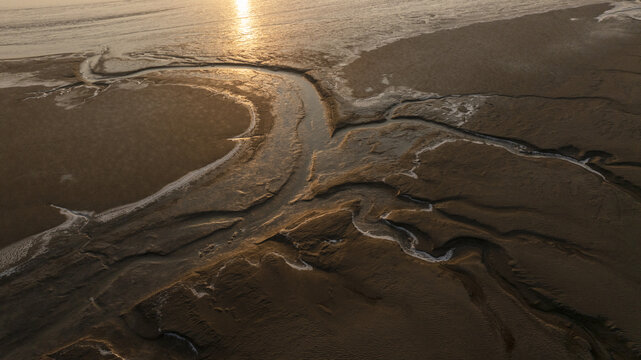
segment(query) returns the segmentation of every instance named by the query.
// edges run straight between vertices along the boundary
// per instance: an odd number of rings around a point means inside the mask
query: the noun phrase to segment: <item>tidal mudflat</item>
[[[0,89],[5,118],[0,126],[3,137],[0,151],[7,155],[3,163],[0,186],[3,190],[0,196],[4,245],[56,226],[65,219],[60,214],[60,208],[86,212],[99,212],[136,201],[157,192],[167,184],[177,180],[190,171],[201,168],[223,157],[235,147],[234,138],[250,131],[255,116],[253,108],[241,94],[235,98],[210,88],[214,82],[152,74],[143,78],[131,78],[104,85],[68,83],[69,79],[54,77],[43,82],[60,84],[55,91],[40,84],[34,74],[42,69],[42,64],[26,61],[7,65],[7,77],[13,76],[20,86]],[[82,60],[70,61],[62,61],[72,80],[74,67],[78,67]]]
[[[473,359],[636,359],[641,357],[641,235],[641,2],[624,1],[549,9],[510,8],[511,15],[488,18],[461,10],[458,26],[446,26],[451,12],[420,9],[397,38],[362,37],[379,43],[350,52],[352,37],[343,37],[345,54],[333,47],[270,57],[270,29],[251,33],[263,20],[251,14],[248,1],[239,5],[238,41],[253,41],[254,52],[199,56],[185,44],[189,56],[156,52],[117,54],[105,51],[0,60],[1,193],[0,303],[5,310],[0,315],[0,359]],[[444,29],[417,30],[432,19]],[[374,15],[387,9],[376,1]]]

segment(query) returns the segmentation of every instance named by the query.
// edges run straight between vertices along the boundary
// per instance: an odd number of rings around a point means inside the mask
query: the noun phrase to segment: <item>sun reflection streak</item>
[[[250,43],[254,37],[253,32],[251,16],[251,7],[250,0],[236,0],[236,13],[238,20],[237,30],[239,34],[242,43]]]
[[[248,15],[249,13],[249,1],[247,0],[236,0],[236,4],[237,10],[239,17],[243,17]]]

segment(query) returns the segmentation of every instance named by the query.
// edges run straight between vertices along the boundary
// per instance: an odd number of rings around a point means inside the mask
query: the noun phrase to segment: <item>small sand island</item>
[[[94,360],[108,359],[641,359],[641,84],[641,2],[620,1],[524,13],[388,39],[353,56],[307,53],[254,59],[241,52],[214,58],[193,55],[185,44],[184,55],[88,52],[0,60],[0,230],[0,359]],[[258,43],[249,2],[237,3],[241,41]],[[418,26],[432,19],[426,15],[410,20]],[[156,13],[131,12],[133,18]]]

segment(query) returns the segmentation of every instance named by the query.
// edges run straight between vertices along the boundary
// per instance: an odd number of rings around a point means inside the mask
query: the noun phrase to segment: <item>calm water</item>
[[[372,48],[399,38],[480,21],[502,18],[572,6],[603,2],[598,0],[422,0],[232,0],[1,0],[0,5],[0,58],[14,58],[51,54],[109,50],[115,54],[149,52],[204,57],[238,57],[250,60],[281,60],[300,65],[318,64],[328,60],[334,63],[344,61],[364,49]]]

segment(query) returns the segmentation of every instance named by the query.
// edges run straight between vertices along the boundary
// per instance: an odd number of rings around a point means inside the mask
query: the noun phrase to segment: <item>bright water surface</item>
[[[345,61],[362,51],[400,38],[471,23],[600,2],[599,0],[402,0],[256,0],[1,0],[0,5],[0,58],[15,58],[53,54],[109,51],[113,54],[152,52],[158,54],[219,58],[241,58],[252,61],[272,60],[300,65],[324,64],[328,60],[335,64]]]

